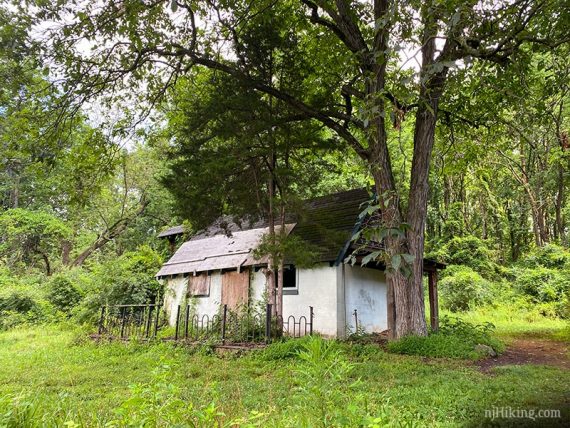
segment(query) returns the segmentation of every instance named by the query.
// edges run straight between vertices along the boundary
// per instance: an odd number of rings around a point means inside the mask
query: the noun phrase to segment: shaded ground
[[[570,369],[570,362],[568,345],[563,342],[559,342],[545,339],[531,338],[518,338],[513,340],[508,346],[505,352],[496,358],[488,358],[474,363],[484,372],[488,372],[497,366],[530,364],[554,366],[565,369]]]

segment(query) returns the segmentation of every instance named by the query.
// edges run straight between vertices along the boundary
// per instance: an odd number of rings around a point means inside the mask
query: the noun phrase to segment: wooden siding
[[[222,286],[221,301],[222,305],[227,304],[229,309],[234,310],[243,305],[247,305],[249,296],[249,289],[250,273],[247,269],[240,272],[234,271],[224,272],[222,275]]]

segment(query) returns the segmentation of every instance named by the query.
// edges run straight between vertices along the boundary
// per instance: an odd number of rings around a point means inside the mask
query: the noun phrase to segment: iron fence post
[[[309,306],[310,314],[309,313],[310,319],[310,323],[309,334],[312,335],[313,333],[313,319],[314,317],[313,306]]]
[[[221,331],[222,337],[222,344],[225,344],[226,329],[227,313],[227,304],[224,304],[223,310],[222,325],[222,333]]]
[[[175,331],[175,341],[179,340],[178,339],[179,327],[180,309],[180,305],[178,305],[177,308],[176,318]]]
[[[101,308],[101,312],[99,325],[98,334],[101,335],[103,331],[105,314],[105,306],[102,306]]]
[[[160,305],[157,305],[156,310],[156,315],[154,327],[154,337],[158,336],[157,335],[158,325],[159,321]]]
[[[189,322],[190,306],[191,305],[187,305],[186,307],[185,324],[185,340],[187,340],[188,339],[189,325],[188,326]]]
[[[269,343],[271,338],[271,320],[272,304],[267,304],[266,309],[266,324],[265,329],[266,343]]]

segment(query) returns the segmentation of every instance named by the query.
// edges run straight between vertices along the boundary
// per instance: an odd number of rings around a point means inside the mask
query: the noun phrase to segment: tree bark
[[[564,246],[566,242],[564,222],[562,211],[564,204],[564,168],[561,162],[558,167],[557,182],[558,187],[556,200],[555,205],[555,224],[556,236]]]
[[[138,210],[129,216],[121,218],[101,234],[88,248],[78,255],[70,265],[74,267],[82,265],[88,257],[89,257],[96,251],[101,248],[109,242],[121,235],[127,228],[132,221],[143,213],[148,205],[150,201],[142,200]]]

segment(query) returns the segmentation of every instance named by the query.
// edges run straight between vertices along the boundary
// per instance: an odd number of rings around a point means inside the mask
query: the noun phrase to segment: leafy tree
[[[66,79],[66,106],[72,110],[87,98],[105,92],[113,94],[108,100],[109,106],[127,90],[145,89],[139,93],[151,107],[183,76],[199,66],[232,76],[254,91],[279,99],[307,121],[318,122],[355,151],[368,165],[376,185],[384,228],[402,232],[386,238],[386,251],[382,256],[388,267],[403,254],[410,254],[412,261],[409,277],[398,269],[391,269],[387,276],[390,293],[389,328],[396,337],[412,333],[423,335],[427,334],[422,293],[422,265],[427,205],[429,170],[441,97],[448,83],[461,75],[456,68],[471,67],[473,60],[492,62],[495,66],[485,70],[486,76],[500,71],[500,67],[517,58],[522,46],[531,43],[548,50],[567,38],[568,11],[560,1],[495,2],[491,4],[476,2],[392,2],[388,0],[365,2],[315,0],[203,2],[184,0],[146,2],[127,0],[123,2],[89,3],[61,2],[54,5],[38,1],[38,19],[57,21],[57,29],[47,32],[51,56]],[[413,151],[409,184],[397,184],[388,143],[388,127],[392,124],[398,127],[407,114],[413,117]],[[299,84],[294,88],[276,88],[262,74],[268,50],[294,59],[301,58],[307,66],[298,70]],[[398,65],[401,50],[416,50],[422,56],[416,71]],[[82,40],[90,41],[89,53],[77,48]],[[296,44],[292,46],[284,35],[295,35]]]
[[[320,182],[318,173],[329,166],[320,156],[330,150],[330,143],[320,127],[313,123],[298,122],[298,117],[281,101],[249,91],[236,79],[206,71],[179,85],[169,111],[170,120],[168,130],[175,144],[171,153],[171,170],[163,181],[175,196],[183,216],[189,219],[195,228],[203,227],[225,213],[240,220],[254,222],[262,218],[268,221],[269,231],[264,248],[269,259],[267,274],[268,297],[276,314],[282,315],[282,277],[285,248],[291,249],[285,231],[286,216],[297,212],[300,198],[309,194]],[[287,80],[294,80],[285,68],[292,66],[275,60],[271,67],[275,76],[271,81],[274,86],[291,85]],[[295,256],[288,251],[287,257]]]
[[[6,260],[8,266],[22,270],[22,263],[33,266],[39,258],[44,264],[46,274],[50,275],[52,271],[52,260],[61,254],[63,244],[69,237],[71,232],[68,226],[52,214],[40,211],[32,211],[19,208],[8,210],[0,213],[0,256]]]

